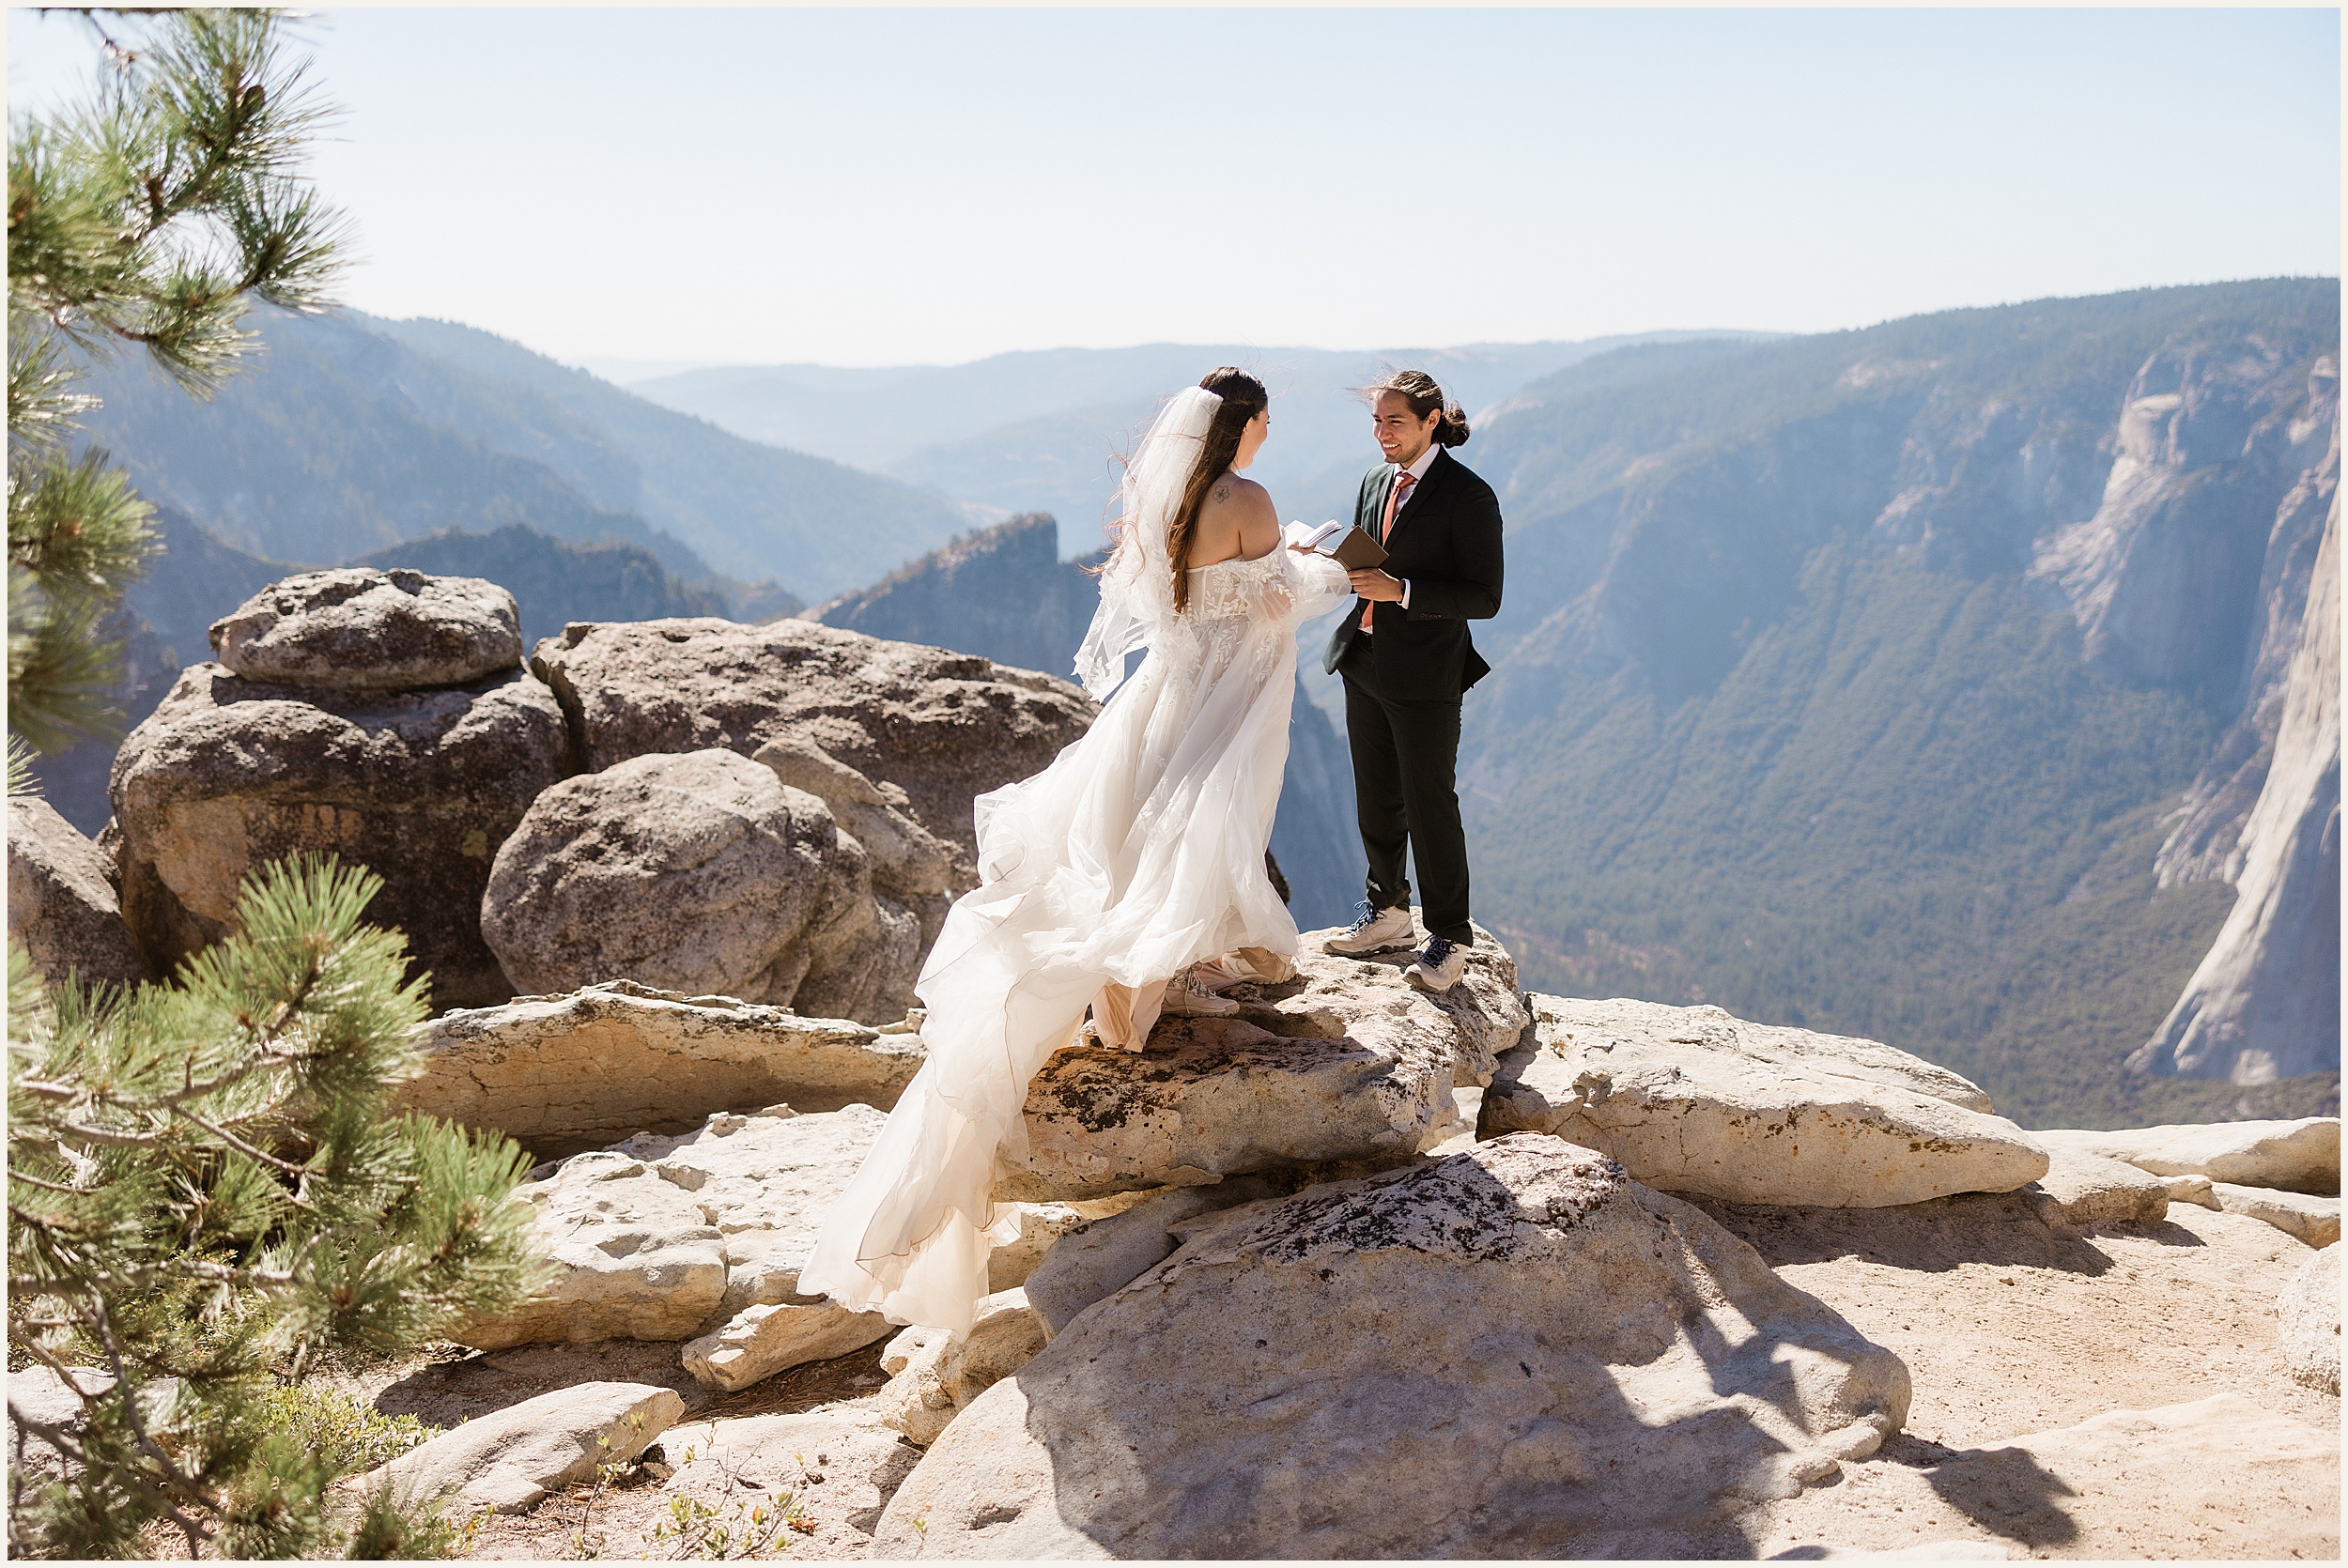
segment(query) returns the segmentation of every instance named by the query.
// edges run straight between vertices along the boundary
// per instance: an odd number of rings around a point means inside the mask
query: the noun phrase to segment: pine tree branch
[[[312,1174],[308,1167],[283,1160],[259,1149],[180,1106],[174,1106],[174,1113],[248,1158],[287,1175],[301,1176]]]
[[[21,1170],[12,1168],[8,1173],[8,1179],[63,1194],[79,1196],[87,1194],[92,1189],[56,1183],[34,1176]]]
[[[61,1117],[54,1125],[60,1132],[83,1142],[105,1146],[142,1149],[155,1149],[168,1146],[172,1141],[154,1133],[143,1134],[113,1131],[109,1130],[90,1127]]]
[[[379,882],[363,870],[308,859],[265,868],[239,895],[235,935],[203,952],[169,983],[95,1002],[44,993],[19,945],[10,944],[10,1028],[19,1115],[11,1128],[10,1284],[14,1299],[89,1337],[119,1381],[85,1441],[92,1476],[68,1509],[30,1502],[31,1545],[66,1555],[131,1552],[146,1520],[171,1523],[196,1551],[269,1555],[309,1548],[328,1530],[356,1545],[403,1538],[326,1516],[314,1465],[284,1466],[280,1449],[253,1446],[251,1384],[281,1350],[302,1367],[317,1345],[337,1341],[396,1350],[439,1329],[449,1313],[498,1302],[538,1283],[519,1228],[502,1202],[519,1176],[519,1151],[413,1115],[383,1122],[382,1089],[415,1055],[409,1031],[424,1008],[397,938],[361,923]],[[181,1378],[172,1434],[151,1430],[156,1379]],[[12,1340],[35,1330],[30,1311],[12,1325]],[[59,1161],[87,1161],[89,1179]]]
[[[184,1498],[201,1505],[209,1501],[148,1432],[137,1407],[136,1385],[128,1376],[120,1345],[116,1336],[112,1319],[101,1299],[97,1305],[95,1326],[100,1330],[100,1346],[116,1379],[107,1392],[117,1399],[139,1447],[162,1471],[167,1482]],[[210,1535],[182,1514],[169,1495],[132,1472],[116,1477],[159,1503],[186,1534],[192,1556],[200,1556],[202,1545]]]

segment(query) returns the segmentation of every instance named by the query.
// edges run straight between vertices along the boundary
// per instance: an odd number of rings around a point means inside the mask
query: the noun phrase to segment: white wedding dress
[[[1110,987],[1152,988],[1200,961],[1249,945],[1292,957],[1298,930],[1266,876],[1264,858],[1287,755],[1298,623],[1335,607],[1351,591],[1336,561],[1286,549],[1299,525],[1270,554],[1192,570],[1187,611],[1175,613],[1165,533],[1219,398],[1193,388],[1167,404],[1128,468],[1120,498],[1129,525],[1103,576],[1102,602],[1076,665],[1081,680],[1105,705],[1093,726],[1040,774],[977,798],[980,884],[954,904],[919,980],[927,1058],[822,1230],[798,1288],[897,1321],[966,1334],[986,1284],[990,1247],[1016,1234],[1011,1209],[991,1201],[997,1158],[1026,1151],[1023,1108],[1030,1079],[1048,1057],[1075,1039],[1088,1009]],[[1122,680],[1126,655],[1147,649],[1137,671]]]

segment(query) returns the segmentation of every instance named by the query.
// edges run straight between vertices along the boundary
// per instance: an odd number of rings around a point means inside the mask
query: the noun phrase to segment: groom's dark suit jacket
[[[1438,455],[1399,510],[1384,545],[1389,556],[1382,570],[1411,582],[1410,608],[1390,601],[1378,605],[1371,631],[1364,640],[1358,629],[1366,601],[1359,600],[1333,635],[1324,657],[1324,670],[1334,671],[1357,638],[1369,643],[1380,693],[1391,701],[1457,700],[1491,669],[1473,645],[1466,622],[1494,617],[1502,604],[1504,526],[1493,489],[1446,451]],[[1397,470],[1383,463],[1365,475],[1357,500],[1356,523],[1375,537]]]

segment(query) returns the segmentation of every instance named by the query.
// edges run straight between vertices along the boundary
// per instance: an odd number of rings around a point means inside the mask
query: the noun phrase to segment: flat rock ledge
[[[800,1112],[832,1112],[856,1103],[889,1110],[924,1060],[919,1035],[903,1027],[888,1032],[850,1021],[799,1017],[784,1009],[713,995],[688,996],[620,979],[561,995],[522,997],[501,1007],[452,1011],[420,1027],[417,1038],[425,1056],[423,1073],[396,1090],[398,1104],[473,1128],[505,1132],[544,1159],[556,1159],[613,1144],[639,1131],[684,1133],[718,1111],[747,1111],[782,1102]]]
[[[2341,1200],[2336,1196],[2319,1196],[2275,1189],[2250,1187],[2221,1181],[2212,1183],[2217,1205],[2222,1211],[2245,1215],[2261,1220],[2313,1248],[2327,1248],[2339,1240],[2341,1233]]]
[[[797,1291],[797,1278],[825,1214],[847,1183],[887,1118],[870,1106],[853,1105],[837,1112],[799,1116],[783,1106],[757,1115],[717,1115],[698,1132],[677,1139],[645,1135],[564,1161],[551,1175],[519,1188],[516,1199],[538,1209],[533,1235],[556,1271],[553,1284],[538,1299],[500,1318],[471,1323],[450,1337],[477,1348],[610,1339],[688,1340],[684,1363],[704,1386],[731,1391],[803,1361],[844,1354],[892,1331],[886,1321]]]
[[[718,1113],[686,1137],[646,1133],[563,1161],[517,1191],[516,1199],[536,1209],[533,1237],[554,1274],[546,1291],[513,1313],[462,1326],[451,1338],[480,1349],[617,1339],[681,1342],[681,1364],[704,1389],[733,1392],[798,1364],[845,1355],[897,1331],[878,1314],[851,1312],[825,1296],[799,1292],[798,1276],[829,1210],[887,1120],[871,1105],[852,1104],[838,1111],[799,1115],[783,1104],[752,1114]],[[1121,1198],[1098,1205],[1019,1205],[1020,1236],[989,1259],[992,1288],[1013,1293],[1058,1238],[1125,1206]]]
[[[601,1465],[629,1462],[684,1415],[684,1401],[672,1389],[624,1382],[590,1382],[532,1398],[446,1431],[358,1479],[353,1489],[364,1491],[381,1485],[421,1503],[438,1497],[466,1509],[486,1507],[502,1513],[524,1512],[574,1482],[593,1480]]]
[[[2077,1228],[2100,1223],[2143,1223],[2165,1220],[2171,1196],[2170,1178],[2155,1176],[2124,1162],[2062,1149],[2050,1150],[2050,1169],[2037,1183],[2022,1191],[2033,1198],[2043,1220]]]
[[[1648,1186],[1748,1203],[1862,1207],[1906,1205],[1960,1192],[2013,1191],[2047,1176],[2051,1159],[2031,1135],[1992,1112],[1987,1095],[1954,1073],[1878,1042],[1746,1022],[1715,1007],[1679,1007],[1630,1000],[1584,1001],[1532,994],[1535,1040],[1509,1053],[1482,1100],[1479,1131],[1486,1138],[1519,1130],[1548,1132],[1605,1152]]]
[[[2217,1182],[2338,1197],[2340,1191],[2340,1118],[2311,1117],[2296,1119],[2173,1125],[2114,1130],[2055,1130],[2032,1134],[2047,1145],[2118,1160],[2160,1176],[2201,1176]]]
[[[1231,991],[1243,1007],[1236,1017],[1162,1019],[1141,1055],[1080,1045],[1055,1053],[1032,1079],[1025,1112],[1029,1149],[1003,1165],[996,1196],[1029,1201],[1096,1199],[1117,1192],[1200,1184],[1259,1171],[1387,1167],[1413,1160],[1433,1131],[1457,1115],[1453,1085],[1488,1077],[1502,1044],[1522,1038],[1526,1018],[1514,990],[1514,963],[1490,937],[1479,938],[1469,980],[1443,998],[1430,997],[1401,979],[1404,957],[1365,961],[1332,957],[1318,950],[1328,930],[1305,936],[1294,979]]]
[[[1162,1263],[1079,1314],[1033,1359],[961,1408],[889,1502],[875,1532],[874,1556],[891,1558],[1598,1557],[1694,1542],[1725,1512],[1823,1480],[1901,1427],[1909,1403],[1908,1371],[1695,1208],[1629,1180],[1615,1161],[1548,1136],[1520,1133],[1455,1155],[1221,1212]]]

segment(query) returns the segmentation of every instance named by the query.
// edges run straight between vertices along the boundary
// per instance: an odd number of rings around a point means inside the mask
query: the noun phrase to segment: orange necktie
[[[1416,484],[1416,476],[1406,470],[1399,473],[1390,493],[1381,524],[1379,543],[1383,546],[1390,534],[1394,520],[1409,491]],[[1359,628],[1366,633],[1371,629],[1374,602],[1366,602]]]

